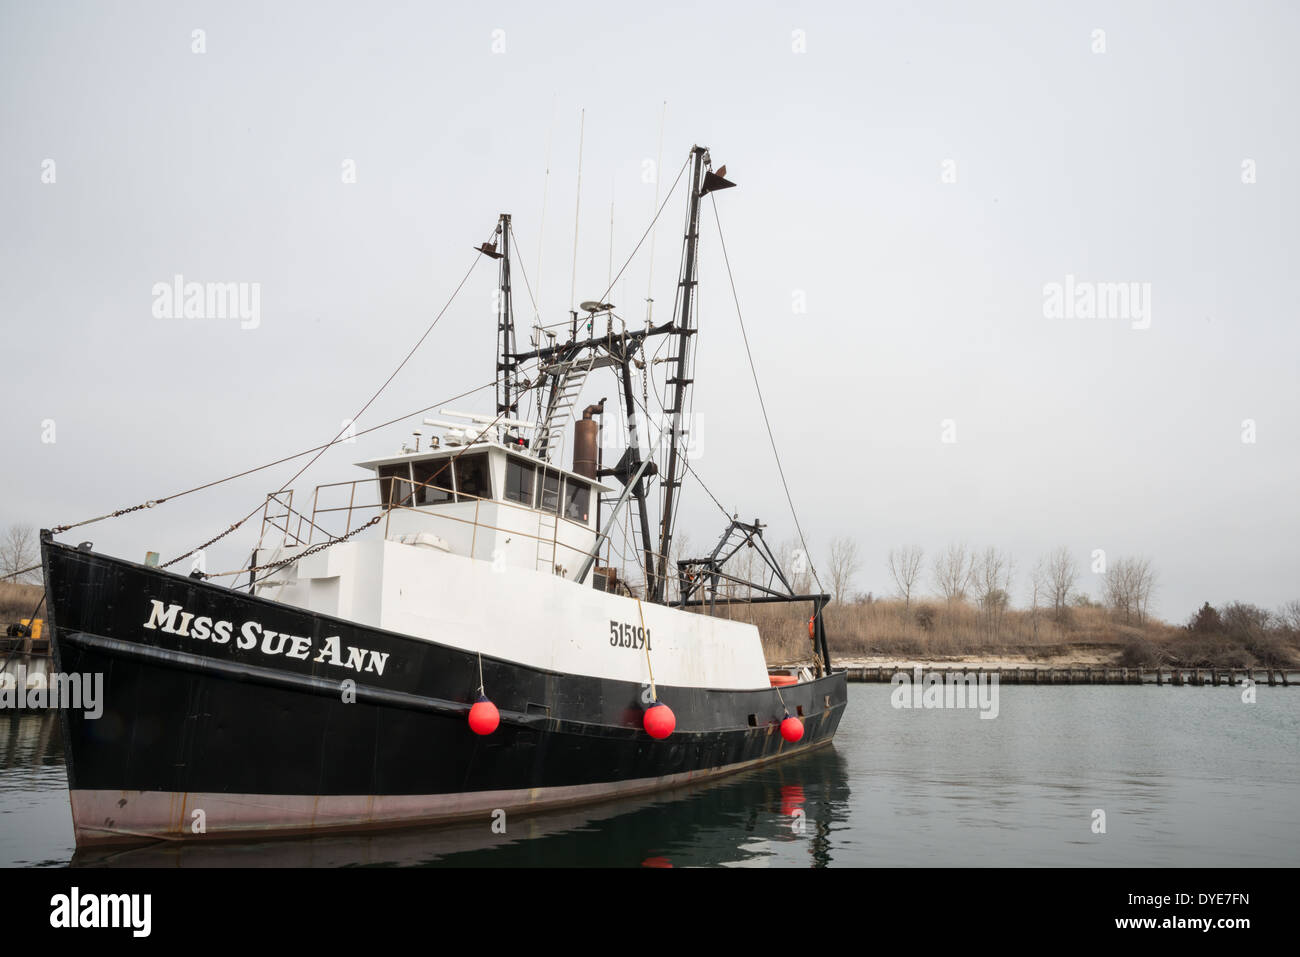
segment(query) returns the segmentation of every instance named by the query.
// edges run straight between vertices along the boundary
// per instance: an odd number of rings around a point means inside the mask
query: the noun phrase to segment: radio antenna
[[[649,257],[649,273],[646,300],[647,304],[646,321],[648,328],[652,323],[654,258],[657,223],[657,218],[652,228]],[[666,100],[662,103],[658,153],[654,174],[655,178],[655,197],[652,212],[658,209],[659,202],[660,172],[662,164],[664,128],[666,117]]]
[[[577,183],[575,206],[575,230],[571,284],[571,294],[570,313],[576,315],[574,308],[576,299],[576,264],[578,249],[582,167],[583,139],[585,128],[585,107],[580,114],[580,132],[578,158]]]

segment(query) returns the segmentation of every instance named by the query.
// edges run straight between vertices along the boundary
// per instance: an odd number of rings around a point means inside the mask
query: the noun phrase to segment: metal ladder
[[[557,541],[559,516],[544,510],[539,512],[535,566],[535,570],[543,570],[551,574],[557,574],[556,570],[558,546]],[[549,560],[545,560],[547,555],[549,551]]]
[[[555,397],[538,432],[539,440],[538,449],[549,462],[551,449],[561,447],[569,416],[574,406],[596,358],[596,353],[592,351],[586,361],[573,360],[556,373],[559,380],[556,387]]]

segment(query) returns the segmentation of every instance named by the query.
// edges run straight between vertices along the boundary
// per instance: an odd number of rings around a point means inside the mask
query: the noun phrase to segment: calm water
[[[1300,818],[1300,689],[1259,688],[1257,704],[1242,704],[1238,688],[1003,687],[998,718],[981,721],[976,711],[894,710],[888,685],[850,685],[849,706],[833,749],[693,789],[571,812],[510,820],[507,835],[493,835],[485,824],[375,836],[77,854],[75,859],[60,742],[54,717],[28,716],[0,718],[0,865],[273,865],[444,864],[465,866],[590,865],[637,866],[728,865],[732,866],[1087,865],[1150,866],[1300,865],[1295,835]],[[1105,810],[1107,834],[1092,834],[1093,809]]]

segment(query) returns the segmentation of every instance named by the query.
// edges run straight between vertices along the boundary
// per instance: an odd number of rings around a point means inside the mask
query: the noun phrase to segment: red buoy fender
[[[643,718],[643,725],[646,732],[653,738],[660,740],[668,737],[675,728],[675,716],[670,708],[661,702],[655,701],[645,712]]]
[[[499,725],[500,718],[498,709],[486,696],[480,695],[470,710],[468,717],[469,726],[474,733],[485,736],[493,733]]]
[[[780,730],[783,738],[790,743],[795,743],[801,739],[804,733],[804,728],[802,722],[797,718],[793,716],[787,715],[781,723]]]

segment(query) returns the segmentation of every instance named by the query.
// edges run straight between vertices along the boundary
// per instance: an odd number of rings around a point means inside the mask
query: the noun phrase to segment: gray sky
[[[1274,607],[1300,595],[1300,388],[1297,384],[1300,139],[1294,117],[1300,13],[1288,3],[571,4],[35,4],[1,0],[0,14],[0,275],[5,386],[1,523],[63,524],[179,490],[325,441],[391,371],[459,281],[500,210],[514,214],[524,264],[548,322],[569,308],[579,111],[586,109],[577,299],[597,297],[607,284],[611,200],[616,270],[650,220],[655,188],[641,174],[658,149],[660,105],[667,100],[663,170],[669,181],[698,141],[740,186],[717,197],[748,332],[793,493],[817,561],[837,533],[857,538],[864,560],[857,588],[886,592],[885,554],[893,544],[1000,546],[1018,559],[1017,601],[1034,558],[1061,544],[1071,547],[1095,596],[1090,553],[1150,557],[1159,577],[1155,612],[1181,622],[1200,602],[1239,599]],[[726,506],[770,522],[775,540],[793,533],[748,373],[708,203],[702,256],[695,468]],[[481,266],[421,351],[360,424],[374,423],[492,379],[494,269]],[[67,536],[138,561],[149,548],[170,557],[216,534],[296,471],[295,464]],[[178,273],[191,281],[261,283],[260,326],[243,330],[236,319],[155,319],[151,288]],[[1077,282],[1149,284],[1149,328],[1126,318],[1047,318],[1044,284]],[[349,462],[395,449],[412,425],[330,452],[296,487],[357,477]],[[678,193],[656,232],[656,309],[671,303],[684,210]],[[638,323],[643,315],[649,262],[643,250],[609,298]],[[690,484],[682,527],[700,547],[720,532],[718,511]],[[210,555],[208,569],[238,565],[257,533],[248,525]]]

